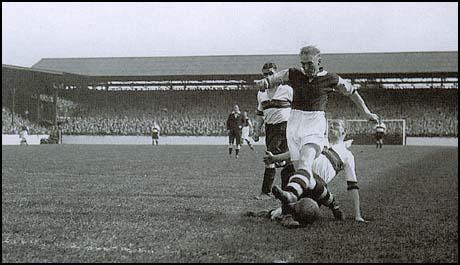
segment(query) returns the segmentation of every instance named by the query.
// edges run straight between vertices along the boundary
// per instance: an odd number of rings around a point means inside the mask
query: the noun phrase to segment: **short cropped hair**
[[[320,54],[320,50],[316,47],[311,45],[309,46],[308,46],[301,48],[300,53],[300,55],[314,55],[312,56],[319,54]]]
[[[342,119],[332,119],[334,120],[330,120],[331,125],[334,124],[340,125],[344,130],[345,133],[347,130],[345,121]]]
[[[277,67],[275,63],[271,62],[268,62],[264,64],[262,68],[262,71],[267,70],[272,68],[276,70],[277,70]]]

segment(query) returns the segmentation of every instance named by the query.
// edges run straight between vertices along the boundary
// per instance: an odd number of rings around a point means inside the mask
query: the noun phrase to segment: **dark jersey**
[[[228,117],[227,122],[227,130],[234,131],[241,131],[241,130],[243,126],[243,118],[241,114],[236,114],[232,112]]]
[[[313,80],[309,83],[309,78],[302,72],[298,69],[294,68],[289,68],[289,84],[293,89],[293,94],[292,109],[307,111],[325,111],[328,98],[328,93],[332,92],[339,82],[339,75],[332,73],[319,74],[313,78]]]
[[[249,125],[249,119],[247,118],[243,118],[242,125],[244,127],[250,126]]]
[[[158,139],[159,137],[159,129],[157,128],[153,128],[151,134],[152,139]]]

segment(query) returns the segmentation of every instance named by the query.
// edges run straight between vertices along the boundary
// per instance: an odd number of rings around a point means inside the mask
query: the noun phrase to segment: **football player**
[[[254,151],[254,148],[250,140],[249,134],[253,127],[253,125],[250,119],[249,118],[248,114],[245,110],[243,113],[242,134],[241,139],[245,141],[247,143],[250,148],[250,149]]]
[[[238,158],[239,156],[239,152],[241,144],[241,139],[243,119],[238,105],[234,105],[233,110],[229,115],[226,123],[229,139],[229,156],[233,155],[232,154],[233,146],[235,147],[235,157]]]
[[[291,106],[292,110],[287,125],[287,139],[291,160],[296,162],[296,172],[289,180],[289,192],[284,191],[275,185],[272,189],[272,193],[284,204],[294,203],[305,192],[311,192],[316,200],[333,209],[334,216],[338,219],[342,219],[342,213],[335,205],[334,198],[321,182],[317,182],[313,176],[313,162],[321,153],[322,149],[327,143],[326,131],[327,125],[325,110],[328,97],[328,93],[335,91],[349,97],[365,115],[369,120],[377,121],[378,116],[370,111],[362,98],[352,84],[346,81],[336,74],[325,71],[322,67],[320,50],[313,46],[302,47],[300,57],[301,68],[290,68],[279,72],[260,80],[255,80],[255,84],[263,89],[272,88],[284,83],[288,82],[293,89],[293,98]]]
[[[152,145],[158,145],[159,143],[160,126],[158,125],[156,121],[154,121],[154,124],[151,130]]]
[[[383,144],[383,139],[386,132],[386,126],[380,118],[378,122],[374,127],[376,144],[376,148],[382,148]]]
[[[328,138],[330,145],[329,147],[325,147],[319,157],[313,162],[313,173],[316,181],[322,183],[326,186],[337,176],[343,177],[347,184],[347,189],[353,200],[354,206],[354,217],[357,222],[368,222],[362,218],[360,207],[359,188],[355,168],[355,160],[353,155],[349,149],[353,140],[344,141],[346,134],[345,124],[343,120],[333,120],[330,124]],[[301,187],[296,182],[290,182],[286,191],[282,190],[280,192],[282,197],[294,196],[295,193],[301,193],[301,197],[310,197],[315,199],[311,191],[307,192],[300,192]],[[289,159],[289,152],[276,155],[269,153],[264,157],[264,163],[270,163],[277,162],[282,160]],[[269,212],[271,219],[282,218],[282,214],[287,214],[289,210],[283,210],[280,208]],[[296,226],[295,220],[291,222],[284,220],[285,224]],[[318,204],[321,204],[321,200],[317,200]]]
[[[24,125],[21,128],[21,130],[19,134],[20,141],[20,145],[23,145],[28,146],[27,138],[28,136],[28,127]]]
[[[282,85],[272,88],[260,90],[257,95],[257,100],[256,121],[253,136],[254,141],[258,142],[262,126],[265,125],[266,137],[266,150],[274,154],[285,153],[288,149],[286,133],[287,122],[289,118],[293,93],[292,88],[287,85]],[[295,171],[294,166],[290,163],[282,162],[280,163],[270,163],[265,165],[264,175],[261,193],[255,199],[268,199],[273,198],[271,191],[276,173],[276,168],[282,168],[281,173],[282,187],[286,186],[289,178]],[[266,62],[261,69],[264,76],[270,76],[277,72],[277,67],[275,63],[271,62]]]

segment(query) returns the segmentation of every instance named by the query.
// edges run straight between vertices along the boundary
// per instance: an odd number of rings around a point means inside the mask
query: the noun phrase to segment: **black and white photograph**
[[[2,2],[2,263],[458,263],[458,2]]]

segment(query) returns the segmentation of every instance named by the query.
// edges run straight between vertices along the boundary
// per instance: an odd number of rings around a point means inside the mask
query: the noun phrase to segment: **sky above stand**
[[[8,64],[29,67],[43,58],[99,57],[139,57],[217,55],[282,54],[297,54],[302,46],[315,45],[324,53],[402,52],[413,51],[458,51],[458,2],[378,3],[288,3],[272,2],[220,3],[216,2],[174,3],[167,2],[153,3],[50,3],[40,3],[2,2],[2,64]]]

